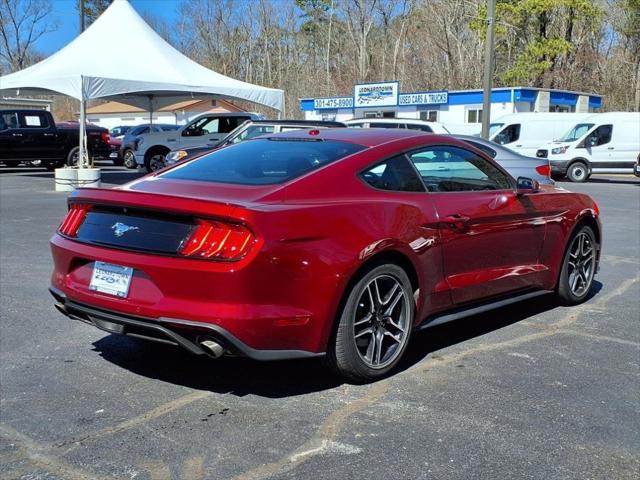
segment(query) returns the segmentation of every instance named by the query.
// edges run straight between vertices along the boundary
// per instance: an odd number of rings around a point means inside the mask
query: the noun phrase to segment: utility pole
[[[80,5],[79,11],[80,15],[80,33],[84,32],[85,28],[85,0],[81,0],[79,1]]]
[[[495,6],[496,0],[487,0],[488,11],[486,37],[484,67],[483,94],[482,125],[482,138],[489,139],[490,114],[492,83],[494,67],[494,43],[495,21]]]

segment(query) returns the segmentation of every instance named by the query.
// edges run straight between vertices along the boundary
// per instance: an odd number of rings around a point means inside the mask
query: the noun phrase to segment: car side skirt
[[[415,328],[418,330],[422,330],[439,325],[460,319],[474,315],[487,312],[499,308],[529,299],[548,294],[553,293],[553,290],[537,290],[526,292],[481,303],[477,303],[451,311],[444,312],[427,318]]]

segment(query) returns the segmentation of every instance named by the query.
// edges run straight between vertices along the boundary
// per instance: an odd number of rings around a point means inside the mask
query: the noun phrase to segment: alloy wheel
[[[151,171],[156,171],[161,169],[165,167],[166,166],[165,161],[165,156],[161,154],[157,154],[152,156],[149,160],[149,167]]]
[[[574,239],[569,250],[568,267],[568,281],[569,287],[573,295],[580,297],[584,296],[590,289],[594,274],[595,260],[595,250],[593,240],[587,233],[583,231],[578,234]]]
[[[353,336],[357,351],[361,359],[370,367],[376,369],[381,369],[392,363],[402,352],[408,337],[410,317],[410,303],[400,281],[391,275],[382,274],[376,277],[370,281],[364,289],[358,301],[353,324]]]
[[[123,156],[123,162],[126,167],[130,169],[135,168],[136,166],[136,162],[134,153],[130,150],[126,150]]]

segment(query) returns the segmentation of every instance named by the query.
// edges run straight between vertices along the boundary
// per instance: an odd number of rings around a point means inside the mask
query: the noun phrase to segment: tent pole
[[[152,127],[153,124],[153,116],[152,118],[153,112],[153,96],[151,95],[148,96],[149,102],[149,111],[150,113],[149,122]]]
[[[86,103],[84,99],[81,99],[80,104],[79,134],[79,149],[78,164],[79,168],[88,168],[88,156],[86,150],[87,143],[86,142]]]

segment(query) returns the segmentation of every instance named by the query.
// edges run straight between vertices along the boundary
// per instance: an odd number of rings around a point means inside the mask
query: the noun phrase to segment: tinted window
[[[434,146],[410,154],[410,158],[419,172],[429,192],[447,192],[508,189],[512,187],[507,176],[490,162],[465,149],[449,146]]]
[[[407,123],[406,128],[414,130],[418,130],[428,132],[433,132],[433,131],[429,126]]]
[[[371,122],[369,126],[371,128],[400,128],[400,125],[396,123],[389,123],[375,122]]]
[[[14,112],[7,112],[0,114],[0,130],[11,129],[18,128],[18,123],[17,114]]]
[[[282,183],[310,171],[364,149],[366,147],[345,142],[333,141],[284,139],[257,139],[243,142],[223,148],[184,164],[161,175],[163,178],[254,185]]]
[[[464,140],[468,143],[474,147],[477,148],[482,151],[489,156],[493,158],[495,158],[497,154],[497,151],[483,144],[476,142],[468,140]]]
[[[513,124],[506,127],[498,134],[494,140],[496,143],[503,144],[508,144],[516,141],[519,139],[520,131],[520,124]]]
[[[178,125],[164,125],[160,127],[162,131],[174,131],[178,129]]]
[[[587,146],[597,146],[606,144],[610,142],[612,133],[612,125],[601,125],[588,135],[585,142]]]
[[[149,132],[150,130],[148,126],[138,126],[129,131],[128,133],[133,136],[145,134]]]
[[[374,166],[361,173],[361,178],[375,188],[383,190],[415,192],[425,191],[424,187],[415,170],[404,155],[399,155]]]
[[[21,128],[43,128],[48,126],[47,116],[43,113],[31,112],[29,114],[25,113],[20,115],[21,119]]]

